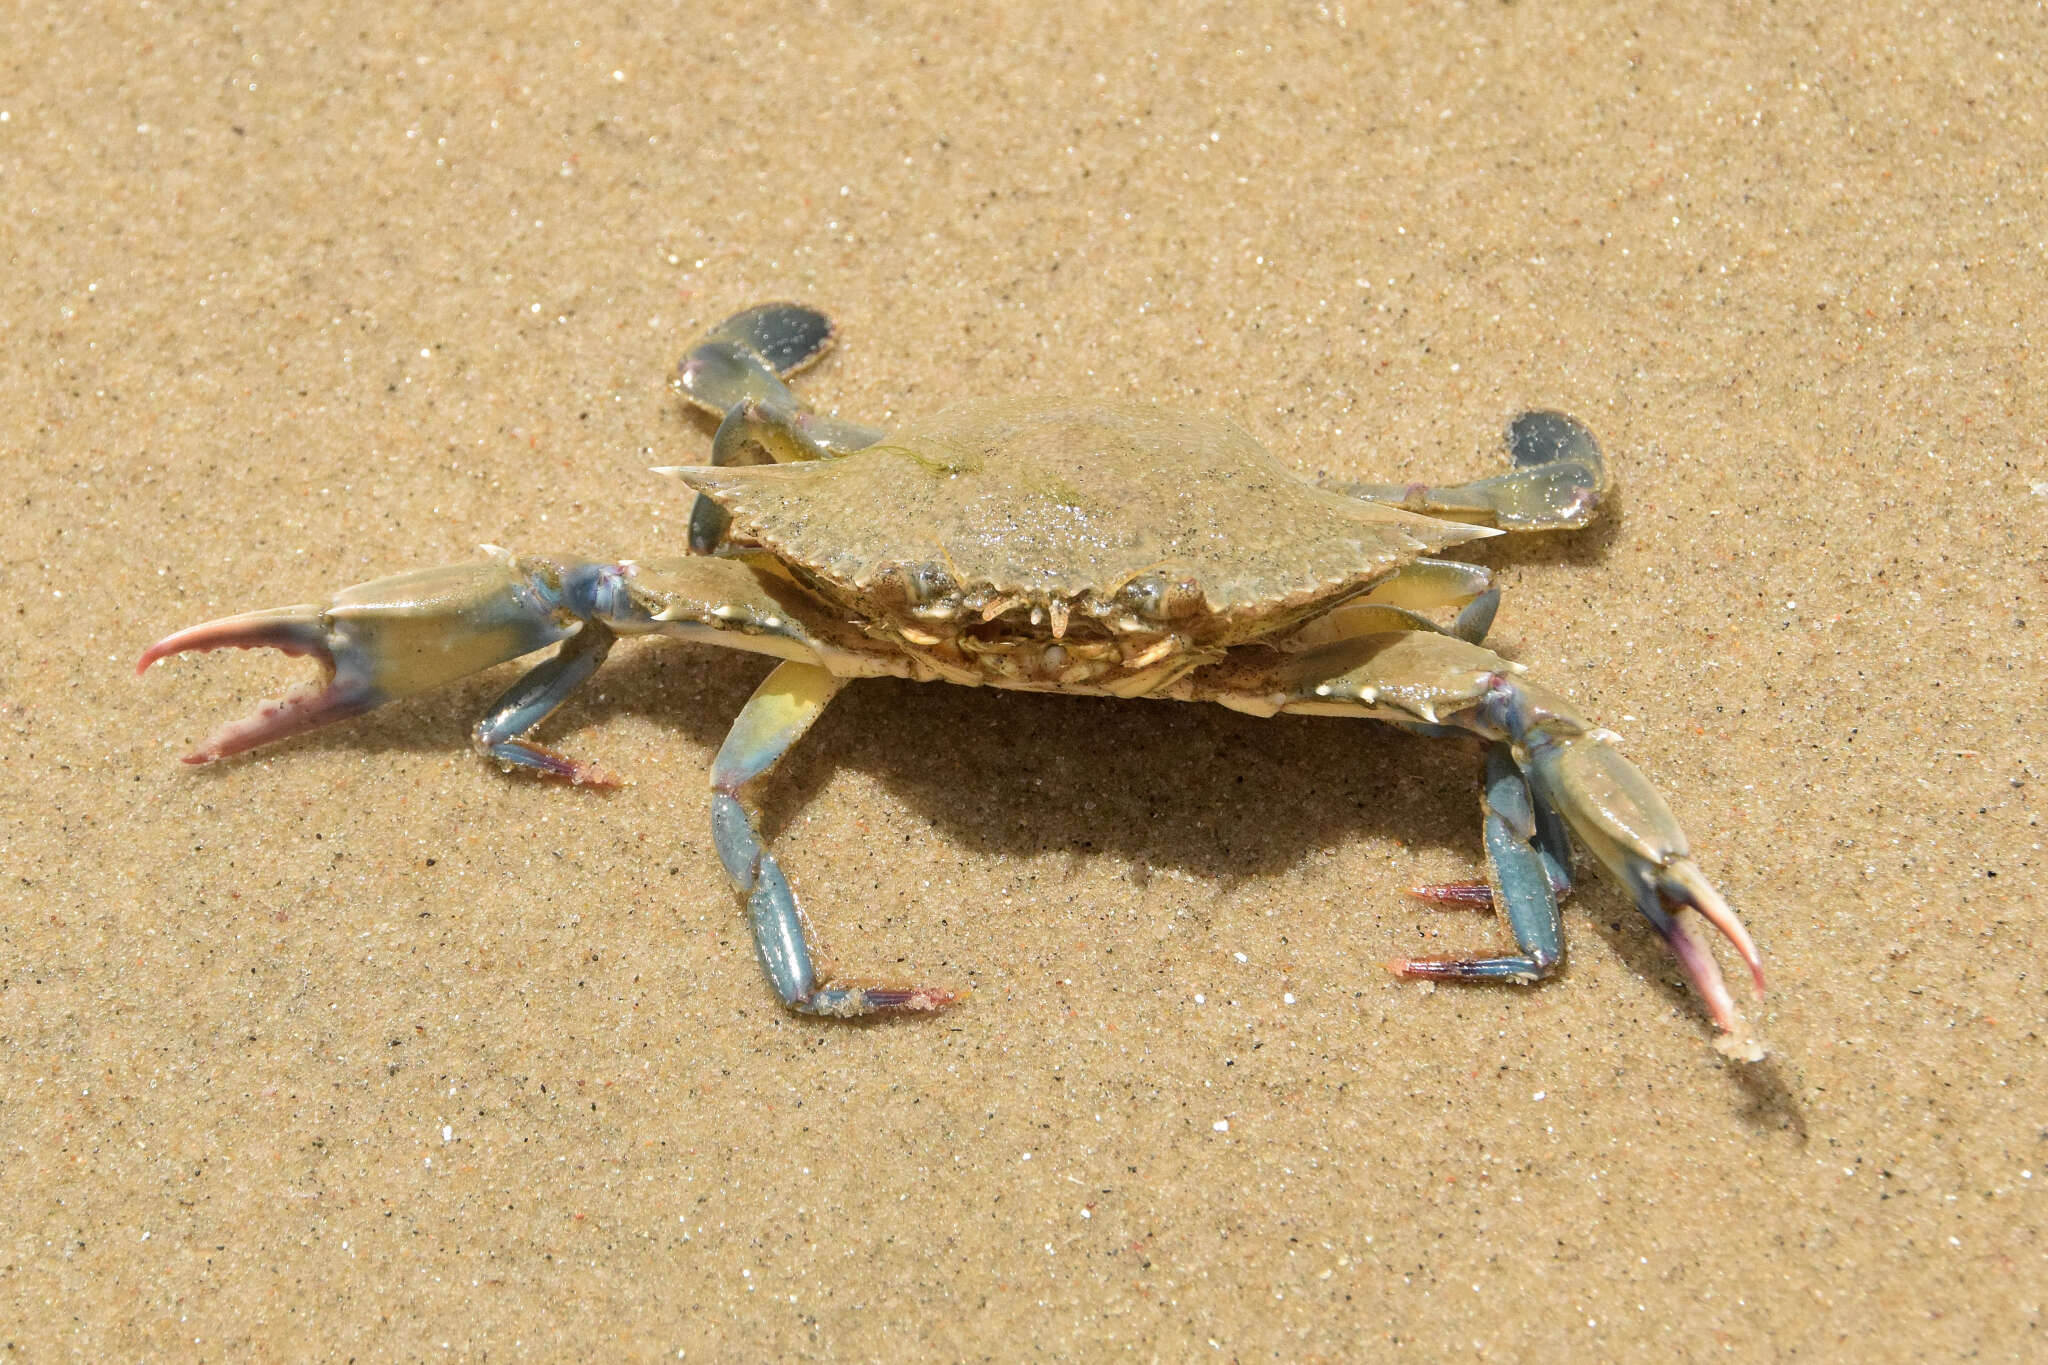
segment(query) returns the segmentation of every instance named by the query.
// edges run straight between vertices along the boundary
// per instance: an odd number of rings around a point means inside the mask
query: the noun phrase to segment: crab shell
[[[958,404],[845,458],[761,466],[683,468],[672,471],[730,514],[723,553],[765,550],[815,589],[876,623],[900,622],[918,634],[942,635],[1001,618],[1008,633],[1055,638],[1098,634],[1173,642],[1163,653],[1214,650],[1263,636],[1355,596],[1417,558],[1497,532],[1354,499],[1302,481],[1243,429],[1225,418],[1135,402],[1011,400]]]

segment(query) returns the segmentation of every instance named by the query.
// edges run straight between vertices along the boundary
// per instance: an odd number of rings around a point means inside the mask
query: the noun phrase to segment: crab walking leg
[[[735,888],[745,897],[757,954],[766,974],[785,1005],[802,1013],[842,1018],[884,1013],[939,1010],[955,1002],[955,993],[924,987],[818,985],[806,937],[803,918],[780,866],[763,844],[756,824],[739,799],[740,789],[768,772],[805,733],[844,683],[819,665],[791,660],[779,664],[760,685],[735,721],[712,766],[712,829],[716,851]]]
[[[1396,960],[1387,965],[1398,974],[1459,979],[1501,979],[1530,983],[1549,975],[1561,959],[1563,949],[1558,900],[1569,888],[1567,848],[1561,850],[1547,839],[1545,823],[1539,820],[1540,807],[1506,744],[1495,743],[1487,751],[1483,806],[1483,836],[1488,858],[1489,882],[1420,888],[1414,893],[1436,901],[1500,908],[1521,951],[1518,955],[1487,958],[1424,958]]]
[[[1514,764],[1511,748],[1497,743],[1488,748],[1483,807],[1488,820],[1503,819],[1525,844],[1532,845],[1553,897],[1561,902],[1571,891],[1572,852],[1566,825],[1556,811],[1530,791]],[[1489,880],[1478,880],[1426,885],[1411,888],[1410,894],[1439,905],[1482,910],[1494,909],[1499,901]]]
[[[1340,639],[1394,630],[1446,630],[1423,613],[1444,608],[1459,608],[1447,633],[1474,644],[1480,643],[1490,629],[1502,597],[1499,590],[1491,586],[1491,572],[1479,565],[1424,557],[1403,566],[1352,600],[1312,619],[1286,638],[1285,647],[1295,652]]]
[[[618,636],[600,620],[588,620],[562,643],[557,653],[525,674],[499,698],[473,730],[472,743],[479,753],[508,769],[521,768],[581,785],[618,786],[618,778],[595,765],[570,757],[525,738],[601,665]]]
[[[1477,479],[1461,485],[1333,483],[1329,487],[1356,497],[1448,519],[1479,522],[1506,530],[1568,529],[1584,526],[1594,518],[1608,485],[1603,457],[1590,431],[1572,417],[1553,411],[1530,411],[1519,414],[1508,427],[1507,442],[1514,467],[1511,472]]]
[[[714,467],[759,464],[753,452],[760,450],[776,463],[829,459],[872,444],[882,433],[808,413],[792,400],[747,400],[728,409],[713,439],[710,462]],[[693,505],[689,529],[689,547],[696,554],[715,554],[729,526],[730,515],[714,501],[700,494]]]
[[[1761,959],[1744,925],[1694,864],[1684,834],[1662,799],[1601,731],[1555,694],[1518,676],[1524,669],[1485,649],[1436,631],[1368,634],[1292,655],[1271,651],[1244,651],[1187,679],[1188,699],[1218,701],[1240,710],[1371,717],[1434,733],[1459,729],[1504,745],[1536,806],[1555,810],[1590,853],[1629,891],[1638,909],[1663,936],[1724,1036],[1719,1045],[1733,1056],[1760,1057],[1715,962],[1703,925],[1709,925],[1730,941],[1749,968],[1758,998],[1764,989]],[[1539,848],[1520,832],[1539,839],[1532,809],[1524,822],[1512,789],[1490,788],[1487,807],[1514,839],[1489,840],[1492,870],[1525,957],[1535,960],[1548,919],[1537,886],[1548,877]],[[1535,850],[1526,857],[1510,844]]]
[[[875,443],[884,433],[867,426],[809,412],[783,382],[816,364],[833,346],[836,330],[828,317],[816,309],[793,303],[771,303],[747,309],[724,320],[697,339],[679,362],[676,383],[687,402],[723,420],[736,408],[754,406],[788,415],[783,419],[803,427],[796,444],[821,456],[843,454]],[[773,459],[807,458],[771,449]]]

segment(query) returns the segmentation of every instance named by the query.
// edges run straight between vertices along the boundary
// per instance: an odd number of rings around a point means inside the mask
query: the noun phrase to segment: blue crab
[[[1100,398],[968,402],[890,433],[806,410],[784,382],[830,349],[834,329],[818,311],[773,303],[728,318],[686,353],[676,383],[687,400],[720,418],[708,465],[663,469],[695,490],[688,553],[614,562],[490,549],[484,562],[397,574],[310,604],[244,613],[176,632],[150,647],[137,669],[185,651],[264,646],[317,659],[325,678],[220,729],[186,758],[200,764],[344,718],[552,645],[559,648],[514,683],[474,728],[477,750],[505,767],[577,782],[610,782],[607,773],[536,743],[533,731],[600,665],[617,636],[651,633],[754,651],[780,660],[742,709],[710,768],[710,821],[716,852],[747,909],[761,966],[785,1006],[838,1018],[945,1008],[958,997],[946,988],[821,980],[794,893],[740,796],[798,740],[848,681],[883,676],[1043,692],[1214,702],[1253,715],[1306,714],[1380,719],[1428,736],[1474,735],[1486,744],[1482,815],[1488,878],[1419,890],[1438,901],[1497,907],[1516,941],[1513,953],[1390,962],[1402,976],[1535,983],[1562,960],[1559,900],[1572,886],[1575,841],[1618,880],[1673,951],[1732,1056],[1759,1056],[1715,961],[1707,926],[1726,936],[1763,992],[1761,957],[1742,923],[1700,871],[1666,803],[1593,722],[1482,644],[1499,598],[1485,569],[1437,556],[1457,544],[1508,531],[1579,527],[1596,514],[1608,477],[1592,434],[1562,413],[1524,412],[1508,428],[1510,471],[1457,486],[1314,485],[1298,478],[1238,425],[1218,416]]]

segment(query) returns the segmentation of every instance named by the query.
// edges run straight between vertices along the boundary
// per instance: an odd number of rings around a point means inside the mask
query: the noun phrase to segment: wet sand
[[[0,460],[10,474],[0,644],[0,1337],[20,1359],[814,1358],[2017,1358],[2043,1330],[2042,688],[2048,412],[2033,324],[2048,308],[2040,234],[2048,32],[2003,4],[1857,15],[1815,4],[1700,15],[1683,6],[1002,7],[994,35],[917,8],[753,6],[746,20],[634,6],[368,4],[209,12],[47,6],[0,34]],[[1580,534],[1480,548],[1509,591],[1493,641],[1621,732],[1768,955],[1767,1062],[1726,1064],[1663,947],[1612,883],[1592,878],[1567,910],[1568,967],[1541,989],[1429,989],[1388,976],[1384,958],[1504,945],[1498,923],[1419,907],[1402,890],[1477,865],[1477,748],[1351,723],[879,682],[849,689],[768,786],[765,818],[835,963],[974,992],[945,1017],[863,1028],[789,1017],[764,986],[705,825],[707,763],[764,662],[683,644],[628,643],[547,733],[632,780],[609,796],[505,777],[473,757],[465,733],[511,668],[212,769],[176,762],[208,730],[306,671],[271,654],[193,656],[132,676],[142,647],[177,626],[503,545],[620,555],[679,544],[688,504],[645,467],[700,458],[710,437],[665,382],[687,337],[743,305],[785,296],[829,309],[843,343],[800,387],[821,408],[886,422],[965,396],[1051,391],[1153,397],[1230,412],[1303,473],[1410,480],[1490,472],[1510,413],[1556,406],[1594,427],[1623,486],[1614,517]]]

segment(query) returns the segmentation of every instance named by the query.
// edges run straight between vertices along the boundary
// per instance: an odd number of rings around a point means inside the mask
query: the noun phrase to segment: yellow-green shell
[[[1346,596],[1419,556],[1493,533],[1365,502],[1305,483],[1235,423],[1221,417],[1138,402],[1010,400],[966,402],[911,425],[876,445],[835,460],[765,466],[678,470],[686,482],[728,510],[733,543],[757,545],[827,584],[859,596],[881,580],[932,565],[966,592],[1086,610],[1148,573],[1197,586],[1211,618],[1263,618]]]

